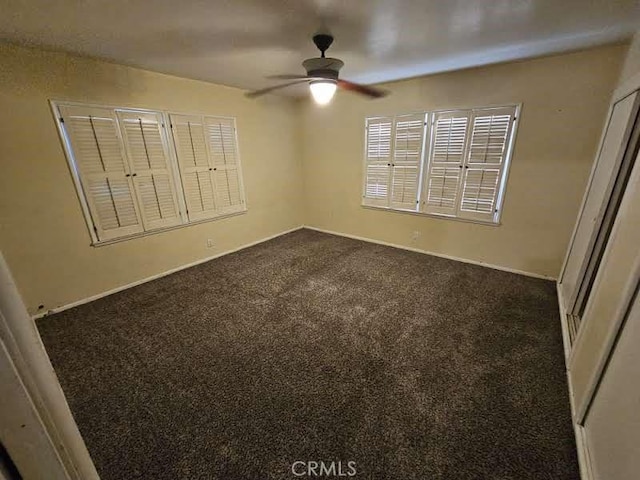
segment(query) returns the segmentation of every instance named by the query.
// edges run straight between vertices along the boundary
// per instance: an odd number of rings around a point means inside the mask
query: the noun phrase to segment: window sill
[[[495,222],[491,222],[479,220],[467,219],[453,216],[432,214],[410,210],[396,209],[388,207],[365,205],[361,203],[361,208],[380,211],[384,211],[402,214],[406,214],[443,220],[451,220],[459,222],[477,224],[486,226],[497,227],[502,225],[501,221]]]
[[[184,228],[196,225],[198,225],[244,214],[248,212],[247,208],[240,211],[224,214],[215,217],[192,222],[185,223],[169,227],[162,228],[135,234],[102,241],[96,241],[91,243],[91,247],[100,247],[122,242],[158,234],[161,233]]]

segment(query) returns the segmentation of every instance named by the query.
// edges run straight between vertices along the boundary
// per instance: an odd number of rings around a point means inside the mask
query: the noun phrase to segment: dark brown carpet
[[[268,480],[297,478],[290,472],[294,461],[340,462],[356,462],[357,479],[482,480],[579,479],[563,362],[561,335],[554,283],[307,230],[302,230],[38,321],[38,326],[75,417],[103,480],[168,479]]]

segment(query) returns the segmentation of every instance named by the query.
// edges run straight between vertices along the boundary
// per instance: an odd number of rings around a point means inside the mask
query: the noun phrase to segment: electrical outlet
[[[207,248],[212,248],[214,244],[213,245],[213,240],[211,239],[207,239]]]

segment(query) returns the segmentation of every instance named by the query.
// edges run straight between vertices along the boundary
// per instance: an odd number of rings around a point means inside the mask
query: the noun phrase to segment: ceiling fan
[[[334,38],[329,34],[322,33],[314,35],[313,42],[321,52],[321,56],[307,59],[302,64],[308,75],[290,74],[278,75],[267,77],[272,79],[291,80],[293,81],[286,83],[246,93],[251,99],[279,89],[302,83],[308,82],[312,96],[317,104],[326,105],[331,101],[338,87],[342,89],[358,93],[373,98],[381,98],[389,93],[384,90],[359,84],[338,78],[340,69],[345,65],[340,59],[325,57],[325,51],[332,45]]]

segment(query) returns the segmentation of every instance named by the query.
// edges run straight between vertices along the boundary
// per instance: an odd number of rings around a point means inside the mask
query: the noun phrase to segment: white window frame
[[[248,211],[242,168],[236,121],[235,117],[224,116],[201,113],[189,113],[134,107],[127,107],[52,99],[49,102],[68,165],[91,241],[90,245],[97,247],[164,232],[243,214]],[[167,227],[156,228],[132,234],[100,239],[96,227],[82,183],[80,170],[72,148],[70,139],[65,129],[64,123],[60,110],[62,106],[90,108],[99,108],[113,110],[117,124],[118,136],[121,137],[120,120],[117,112],[123,112],[149,114],[160,114],[165,132],[163,139],[169,155],[169,162],[173,183],[176,193],[180,220],[179,224]],[[176,150],[170,126],[170,114],[189,115],[199,115],[207,117],[213,117],[233,121],[235,146],[238,158],[239,185],[242,199],[242,209],[229,213],[221,213],[213,217],[196,221],[189,221],[185,199],[181,174],[179,168]],[[123,154],[128,157],[128,151],[122,139]]]
[[[388,115],[377,115],[365,117],[364,153],[363,159],[361,207],[369,209],[382,210],[401,213],[480,224],[490,226],[500,226],[511,163],[521,115],[522,103],[512,103],[475,107],[448,109],[444,109]],[[490,110],[493,109],[514,109],[514,115],[510,135],[508,139],[495,204],[495,211],[491,220],[487,220],[476,218],[458,216],[462,200],[461,193],[464,181],[460,180],[455,210],[456,214],[425,212],[426,198],[428,188],[430,160],[434,129],[433,125],[436,114],[449,113],[461,113],[469,116],[468,135],[465,145],[463,164],[467,162],[468,149],[471,139],[474,113],[478,111]],[[422,157],[420,163],[420,171],[418,197],[418,205],[416,209],[403,209],[391,207],[391,195],[389,191],[387,201],[379,201],[375,204],[365,197],[367,185],[367,155],[368,141],[367,137],[369,120],[388,118],[392,119],[391,147],[390,158],[394,158],[395,150],[395,126],[396,118],[406,115],[413,115],[417,114],[425,114],[425,120],[423,139]]]

